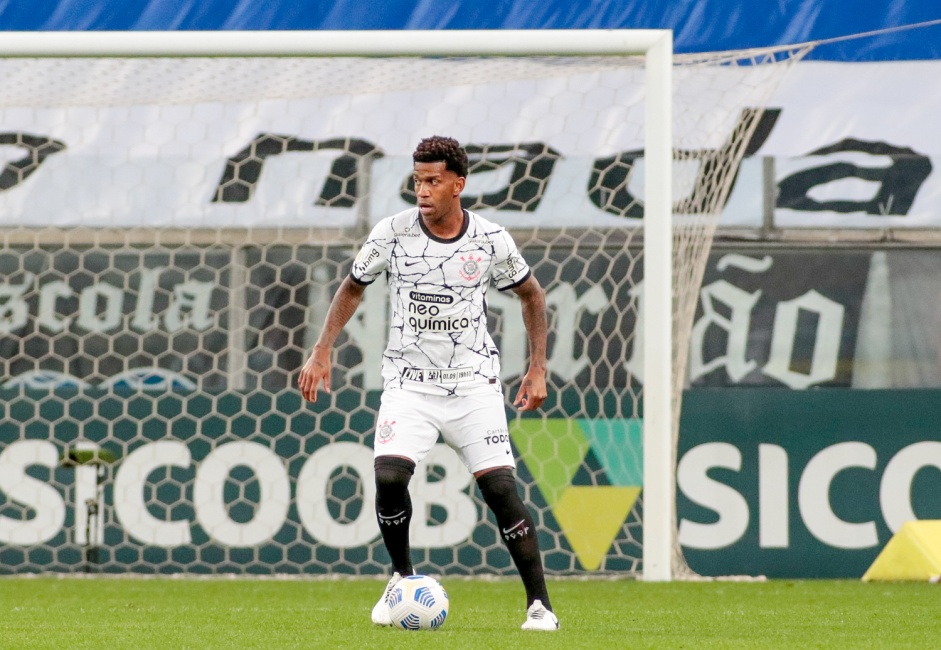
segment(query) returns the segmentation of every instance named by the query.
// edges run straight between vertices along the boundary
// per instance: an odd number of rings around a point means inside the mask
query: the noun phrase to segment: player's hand
[[[299,389],[304,399],[314,403],[318,397],[318,388],[322,381],[325,392],[329,394],[331,390],[330,382],[331,378],[331,349],[323,347],[315,346],[311,354],[300,371],[298,382]]]
[[[539,408],[545,400],[547,396],[547,389],[545,375],[545,371],[536,369],[531,367],[523,378],[520,388],[513,403],[516,406],[520,406],[520,411],[530,411]]]

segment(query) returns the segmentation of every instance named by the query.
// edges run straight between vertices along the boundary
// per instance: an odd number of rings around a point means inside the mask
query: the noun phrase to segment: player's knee
[[[415,463],[409,459],[397,457],[380,456],[374,460],[374,468],[376,487],[380,492],[391,489],[406,489],[414,472]]]
[[[515,475],[510,468],[497,468],[480,475],[476,480],[484,499],[492,509],[498,504],[505,504],[518,501],[522,503],[518,492]]]

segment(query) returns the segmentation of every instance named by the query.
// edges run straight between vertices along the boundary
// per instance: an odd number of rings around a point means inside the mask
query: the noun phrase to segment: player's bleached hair
[[[432,136],[421,140],[413,154],[413,162],[431,163],[436,162],[444,162],[447,170],[452,171],[460,177],[466,177],[468,173],[468,158],[466,152],[454,138],[440,136]]]

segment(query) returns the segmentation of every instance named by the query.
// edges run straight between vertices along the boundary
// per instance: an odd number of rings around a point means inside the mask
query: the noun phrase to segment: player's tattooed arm
[[[527,334],[529,354],[529,368],[523,379],[519,390],[514,400],[514,405],[521,406],[521,410],[526,411],[534,410],[540,407],[547,397],[546,372],[546,357],[547,323],[545,293],[534,276],[530,276],[527,280],[512,290],[521,298],[523,320]]]
[[[331,393],[331,373],[333,345],[344,327],[353,315],[361,302],[365,286],[356,282],[347,276],[334,296],[329,309],[319,337],[310,355],[301,370],[298,382],[299,389],[304,399],[312,402],[317,400],[319,386],[322,381],[325,392]]]

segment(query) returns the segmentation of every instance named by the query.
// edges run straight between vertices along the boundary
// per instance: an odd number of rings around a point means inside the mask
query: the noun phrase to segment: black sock
[[[408,490],[408,484],[414,472],[415,463],[405,458],[379,456],[374,463],[376,490],[376,506],[377,518],[385,546],[390,556],[394,571],[404,576],[411,575],[413,571],[410,557],[409,526],[412,513],[412,506]]]
[[[486,502],[495,515],[501,535],[523,581],[527,596],[527,608],[536,600],[540,600],[547,609],[551,610],[538,543],[537,533],[533,518],[520,497],[513,472],[507,468],[497,468],[486,473],[477,478],[477,483]]]

